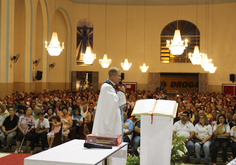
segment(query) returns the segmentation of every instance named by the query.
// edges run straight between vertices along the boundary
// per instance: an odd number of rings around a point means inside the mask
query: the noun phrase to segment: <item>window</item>
[[[76,55],[77,65],[84,66],[86,66],[85,65],[81,56],[81,53],[85,53],[87,45],[89,44],[93,50],[93,24],[90,20],[86,19],[82,19],[78,22],[77,27],[77,42]]]
[[[198,29],[193,23],[186,21],[182,20],[178,20],[178,29],[180,30],[182,39],[183,40],[187,39],[188,41],[188,47],[186,48],[185,49],[182,55],[178,55],[176,56],[172,54],[171,53],[169,49],[169,48],[166,47],[166,40],[170,40],[173,39],[174,33],[177,28],[177,21],[174,21],[165,26],[161,33],[161,54],[160,58],[161,63],[191,63],[191,62],[188,57],[189,52],[190,53],[193,53],[194,49],[194,46],[198,45],[200,50],[200,33]]]

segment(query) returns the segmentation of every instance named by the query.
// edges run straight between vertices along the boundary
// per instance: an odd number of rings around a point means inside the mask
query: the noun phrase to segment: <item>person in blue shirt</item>
[[[20,107],[19,101],[20,100],[16,99],[14,101],[14,105],[17,112],[19,105]]]
[[[134,135],[133,144],[134,154],[137,156],[139,156],[139,154],[137,150],[138,147],[140,147],[140,127],[141,125],[140,120],[136,122],[134,128]]]
[[[134,128],[134,125],[132,121],[128,119],[128,115],[125,111],[124,113],[123,117],[124,116],[123,131],[123,141],[126,142],[130,142],[132,139],[133,132]]]
[[[76,121],[76,134],[79,135],[80,130],[80,126],[81,126],[83,122],[83,118],[80,113],[80,109],[81,108],[77,107],[74,112],[72,116],[72,120],[75,121]]]

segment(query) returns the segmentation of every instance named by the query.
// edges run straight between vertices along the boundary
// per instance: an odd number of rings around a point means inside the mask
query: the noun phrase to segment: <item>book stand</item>
[[[141,138],[140,151],[140,164],[143,165],[154,165],[158,164],[163,165],[170,165],[171,153],[172,140],[173,128],[173,118],[162,116],[153,116],[153,122],[151,125],[151,116],[149,115],[141,115],[141,130],[140,134]]]

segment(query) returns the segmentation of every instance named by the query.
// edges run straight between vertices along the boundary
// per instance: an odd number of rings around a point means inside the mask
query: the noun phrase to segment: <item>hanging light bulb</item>
[[[47,48],[49,55],[54,56],[59,56],[61,52],[64,48],[64,42],[62,42],[62,46],[60,46],[60,42],[58,41],[58,37],[56,32],[53,32],[51,40],[49,45],[47,45],[47,41],[45,41],[45,48]]]
[[[103,59],[99,59],[99,63],[101,64],[102,68],[108,68],[111,62],[111,61],[112,60],[107,58],[107,54],[104,54]]]
[[[149,69],[149,66],[146,66],[146,64],[144,62],[142,66],[140,66],[141,71],[144,73]]]
[[[176,29],[178,30],[175,30],[174,36],[173,40],[169,41],[171,40],[167,40],[166,43],[166,47],[168,47],[173,55],[181,55],[183,52],[186,46],[187,48],[188,44],[188,40],[186,38],[185,41],[182,41],[181,38],[180,30]]]
[[[203,52],[201,65],[204,70],[205,70],[205,69],[209,63],[209,58],[208,60],[207,54],[204,54]]]
[[[207,59],[209,60],[205,62],[207,63],[202,64],[204,65],[201,64],[203,68],[205,71],[209,71],[212,65],[212,59]]]
[[[127,57],[124,62],[125,63],[121,63],[121,65],[124,71],[125,69],[126,71],[129,70],[130,66],[131,68],[132,63],[129,63]]]
[[[96,59],[96,54],[93,54],[91,50],[91,47],[88,45],[86,49],[85,55],[84,53],[81,54],[84,62],[85,64],[90,65],[93,63],[94,59]]]
[[[217,68],[218,67],[214,67],[214,65],[212,65],[209,71],[211,73],[215,73],[215,72]]]
[[[189,59],[190,59],[193,65],[200,65],[202,61],[202,53],[199,52],[199,47],[197,46],[194,47],[194,52],[192,53],[187,54],[189,55]]]

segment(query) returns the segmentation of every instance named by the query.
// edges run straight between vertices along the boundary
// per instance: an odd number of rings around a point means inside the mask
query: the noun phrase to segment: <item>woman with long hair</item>
[[[62,131],[63,141],[66,142],[67,142],[68,138],[68,134],[70,133],[70,128],[72,127],[73,123],[71,116],[68,114],[68,109],[65,107],[63,107],[62,110],[63,115],[61,117],[61,121],[63,125],[62,126]]]
[[[213,165],[216,165],[216,161],[217,153],[219,148],[222,147],[223,153],[223,162],[228,163],[227,150],[228,145],[229,145],[230,128],[231,127],[227,124],[225,115],[221,114],[218,118],[217,123],[213,128],[213,133],[216,138],[214,144],[214,148],[213,148],[211,161]]]

